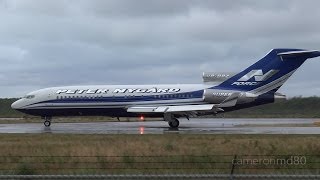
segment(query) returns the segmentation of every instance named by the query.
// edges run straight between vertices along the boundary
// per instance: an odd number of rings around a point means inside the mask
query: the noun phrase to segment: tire
[[[51,124],[51,122],[46,120],[45,122],[44,120],[44,125],[45,127],[49,127]]]
[[[176,119],[172,120],[174,121],[169,121],[168,123],[171,128],[178,128],[179,126],[179,121]]]

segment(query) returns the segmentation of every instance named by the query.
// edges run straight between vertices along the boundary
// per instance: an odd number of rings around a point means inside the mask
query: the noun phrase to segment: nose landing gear
[[[44,125],[45,127],[49,127],[51,124],[51,119],[53,118],[49,117],[45,116],[47,117],[43,117],[44,121]]]

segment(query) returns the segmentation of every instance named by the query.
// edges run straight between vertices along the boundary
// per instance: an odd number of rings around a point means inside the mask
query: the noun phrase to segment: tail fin
[[[276,92],[284,83],[295,71],[298,68],[304,63],[306,59],[315,57],[320,56],[320,51],[313,50],[291,49],[273,49],[264,57],[260,60],[243,71],[237,74],[223,82],[219,85],[213,88],[226,89],[238,90],[245,91],[249,91],[256,94],[263,94],[271,91]]]

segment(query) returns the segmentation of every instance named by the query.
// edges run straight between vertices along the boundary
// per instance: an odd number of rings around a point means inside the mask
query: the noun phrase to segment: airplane
[[[210,115],[271,103],[280,100],[285,100],[286,96],[277,91],[286,81],[308,58],[312,58],[320,56],[320,51],[314,50],[292,49],[273,49],[257,62],[239,73],[203,73],[203,83],[199,84],[174,84],[152,85],[108,85],[74,86],[54,87],[42,89],[31,92],[11,105],[13,109],[35,116],[41,116],[44,120],[44,124],[46,127],[50,126],[52,117],[57,116],[96,116],[125,117],[162,117],[165,122],[166,120],[171,128],[178,128],[179,124],[179,118],[186,118]]]

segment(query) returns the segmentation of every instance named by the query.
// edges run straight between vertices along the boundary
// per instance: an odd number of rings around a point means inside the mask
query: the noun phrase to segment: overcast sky
[[[229,0],[189,0],[49,0],[0,0],[0,97],[19,97],[30,91],[53,86],[103,84],[139,84],[172,83],[202,83],[201,72],[238,72],[255,62],[273,48],[282,47],[312,49],[320,49],[320,1],[253,0]],[[309,96],[318,95],[320,91],[319,71],[320,67],[320,58],[315,58],[307,61],[288,81],[279,91],[290,96]]]

